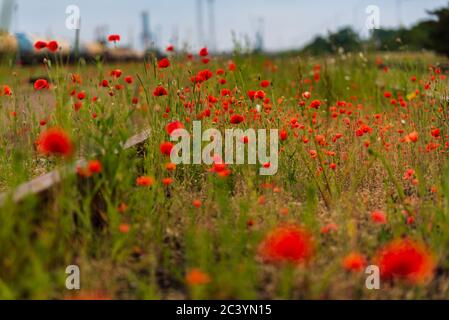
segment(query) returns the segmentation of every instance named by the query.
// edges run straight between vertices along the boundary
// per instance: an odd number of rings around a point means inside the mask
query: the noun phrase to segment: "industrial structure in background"
[[[154,43],[152,42],[152,38],[150,26],[150,19],[149,14],[147,11],[143,11],[145,12],[142,12],[142,31],[141,38],[144,50],[150,50]]]
[[[52,39],[22,32],[18,32],[19,28],[16,23],[14,28],[16,32],[12,32],[12,25],[14,21],[18,21],[18,10],[19,0],[0,0],[0,58],[8,57],[11,61],[15,60],[22,64],[29,64],[42,62],[43,57],[54,59],[55,55],[46,50],[36,50],[33,45],[38,41],[45,41],[56,40],[60,47],[58,53],[66,62],[74,62],[83,59],[87,61],[95,61],[99,59],[106,61],[134,61],[141,60],[147,56],[161,57],[162,53],[157,49],[160,45],[162,29],[161,25],[156,25],[153,32],[151,28],[149,11],[141,12],[142,29],[139,38],[141,51],[134,50],[131,43],[127,46],[120,44],[112,45],[107,41],[108,29],[107,25],[99,25],[94,30],[95,40],[91,42],[82,42],[80,38],[81,18],[78,23],[79,27],[73,31],[74,40],[58,39]],[[198,47],[207,46],[212,53],[217,53],[216,32],[215,0],[196,0],[197,20],[197,35]],[[263,51],[263,31],[264,21],[261,17],[257,22],[254,47],[255,51],[259,52]],[[171,42],[176,46],[179,36],[179,30],[174,26]]]
[[[15,37],[9,33],[11,26],[14,13],[16,9],[16,4],[14,0],[5,0],[0,3],[0,56],[5,55],[12,55],[16,53],[18,46],[17,41]]]
[[[215,24],[215,8],[214,4],[215,0],[208,0],[209,14],[209,41],[208,46],[211,52],[216,52],[216,43]]]
[[[198,42],[198,46],[201,47],[207,46],[211,52],[216,52],[217,48],[216,44],[215,23],[215,0],[201,0],[197,0],[196,4],[197,8],[197,24]],[[204,8],[203,1],[207,1],[208,9],[208,35],[206,40],[204,34]]]
[[[35,41],[45,41],[56,40],[60,47],[58,53],[64,61],[69,62],[79,61],[80,58],[89,61],[95,61],[99,59],[106,61],[135,61],[144,59],[144,53],[135,50],[130,47],[116,46],[109,46],[107,39],[107,26],[99,26],[95,31],[96,41],[89,43],[81,43],[79,38],[80,34],[79,28],[74,31],[74,41],[68,41],[64,39],[51,39],[21,32],[11,33],[11,26],[14,19],[17,19],[18,0],[0,0],[0,58],[8,58],[17,60],[21,64],[30,64],[42,62],[43,57],[54,60],[55,56],[45,49],[43,50],[38,50],[34,48]],[[149,30],[149,21],[146,21],[143,34],[145,48],[151,44],[151,34]]]
[[[264,30],[265,22],[263,18],[261,17],[260,16],[257,20],[256,32],[255,36],[255,40],[254,51],[258,53],[263,52],[264,48]]]
[[[0,31],[8,31],[10,28],[12,23],[13,13],[13,12],[16,8],[16,4],[14,0],[8,0],[2,2],[0,12]]]

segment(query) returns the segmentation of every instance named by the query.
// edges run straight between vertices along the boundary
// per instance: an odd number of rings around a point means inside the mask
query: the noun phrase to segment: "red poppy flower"
[[[315,140],[318,144],[322,146],[326,146],[327,144],[326,139],[324,135],[316,135],[315,138]]]
[[[73,151],[73,146],[71,140],[67,134],[63,129],[55,127],[42,132],[37,141],[38,152],[44,155],[56,155],[65,157],[69,157]]]
[[[49,84],[47,80],[43,79],[39,79],[35,81],[34,86],[35,90],[49,89]]]
[[[139,186],[147,186],[145,187],[152,186],[154,183],[154,179],[152,177],[146,176],[141,176],[136,179],[136,184]]]
[[[170,65],[170,61],[166,58],[164,58],[160,60],[158,64],[158,68],[162,69],[163,68],[168,68]]]
[[[86,93],[83,91],[82,91],[77,94],[77,98],[80,100],[84,100],[86,97]]]
[[[174,171],[176,168],[176,164],[171,162],[169,163],[167,163],[166,166],[166,170],[169,171]]]
[[[173,181],[173,178],[167,177],[169,178],[164,178],[162,181],[162,182],[164,186],[168,186],[173,183],[174,179]]]
[[[74,106],[74,110],[77,112],[81,109],[83,105],[81,101],[77,101],[76,103],[75,101],[73,108]]]
[[[345,257],[342,262],[342,265],[345,270],[355,272],[359,272],[363,270],[365,268],[366,264],[366,258],[362,255],[358,253],[351,253]]]
[[[43,41],[37,41],[34,45],[35,49],[40,50],[41,50],[47,47],[47,43]]]
[[[113,34],[108,36],[108,41],[111,42],[119,42],[121,39],[120,35],[116,34]]]
[[[214,162],[213,167],[208,171],[213,172],[214,172],[218,173],[227,170],[227,166],[224,162],[223,164],[220,160],[220,162]]]
[[[285,141],[286,140],[288,136],[288,132],[285,130],[281,130],[279,134],[281,141]]]
[[[214,163],[212,167],[213,168],[208,169],[209,172],[213,172],[217,174],[220,177],[226,177],[230,175],[231,174],[231,170],[228,169],[227,164],[223,163],[223,161],[221,157],[217,155],[215,155],[214,158]]]
[[[431,135],[436,138],[440,137],[440,129],[438,128],[434,128],[436,129],[431,130]]]
[[[258,90],[257,92],[256,90],[254,97],[258,99],[264,99],[266,95],[264,91],[262,90]]]
[[[416,219],[412,216],[408,216],[406,219],[406,223],[409,225],[410,225],[414,224],[415,220]]]
[[[167,156],[170,156],[171,152],[173,148],[173,144],[170,142],[165,142],[160,145],[160,149],[161,153]]]
[[[71,74],[71,81],[74,83],[82,84],[80,83],[82,83],[82,79],[80,75],[78,74]]]
[[[261,86],[261,87],[265,88],[269,86],[270,86],[270,82],[267,80],[262,80],[260,84]]]
[[[338,231],[338,227],[337,225],[333,223],[329,223],[321,228],[321,233],[324,234],[329,234],[331,232],[336,232]]]
[[[310,105],[311,108],[318,109],[320,107],[321,103],[321,101],[319,100],[313,100]]]
[[[166,126],[166,131],[170,136],[175,130],[184,128],[184,125],[179,121],[174,121],[170,123]]]
[[[6,96],[11,96],[12,94],[12,90],[8,85],[4,85],[3,90],[3,94]]]
[[[406,136],[406,140],[407,142],[411,142],[416,143],[418,140],[419,136],[418,132],[415,131],[410,133]]]
[[[199,269],[193,269],[188,272],[186,276],[186,283],[192,286],[197,285],[204,285],[210,283],[211,280],[209,275]]]
[[[241,115],[235,114],[231,116],[230,122],[233,124],[238,124],[244,121],[244,117]]]
[[[213,73],[211,71],[206,69],[206,70],[199,71],[195,79],[196,81],[197,82],[201,82],[199,83],[209,80],[211,77],[212,79]]]
[[[158,88],[157,86],[153,92],[153,96],[157,97],[164,96],[168,95],[168,91],[162,86],[158,86]]]
[[[123,202],[119,204],[118,209],[117,207],[118,212],[123,214],[124,213],[128,210],[128,205],[127,207],[126,203],[123,203]]]
[[[199,56],[204,57],[205,57],[209,55],[208,49],[205,47],[203,48],[199,51]]]
[[[434,258],[430,251],[422,244],[410,239],[401,239],[397,240],[394,240],[381,249],[378,253],[375,259],[376,264],[379,266],[382,279],[397,279],[404,280],[411,284],[421,284],[432,278],[435,266]]]
[[[276,228],[265,237],[259,248],[259,255],[265,262],[274,263],[283,263],[287,262],[297,264],[301,264],[310,261],[314,253],[314,246],[311,234],[304,229],[295,225],[284,225]]]
[[[122,74],[122,70],[118,69],[114,69],[116,70],[112,70],[110,74],[112,76],[116,78],[120,78]]]
[[[102,165],[100,161],[98,160],[90,160],[88,164],[88,169],[90,172],[91,173],[100,173],[102,170]]]
[[[123,223],[119,225],[119,232],[124,234],[129,233],[129,232],[131,228],[129,224]]]
[[[132,76],[126,76],[124,79],[126,83],[130,84],[134,83],[132,82],[134,81]]]
[[[47,45],[48,50],[52,52],[56,52],[58,50],[59,46],[57,41],[50,41]]]
[[[166,51],[169,52],[173,52],[174,50],[174,46],[173,45],[169,45],[166,47]]]
[[[309,153],[310,157],[314,159],[318,156],[318,154],[316,150],[310,150]]]
[[[371,214],[371,220],[376,223],[379,224],[386,224],[387,222],[387,218],[385,214],[381,211],[373,211]]]
[[[220,95],[223,97],[232,95],[231,94],[231,90],[229,89],[222,89],[220,93]]]
[[[217,172],[217,175],[220,177],[226,177],[230,175],[231,174],[231,170],[227,169],[228,170],[222,170],[224,171]]]
[[[256,93],[256,91],[254,90],[249,90],[247,93],[247,94],[249,98],[249,99],[253,101],[255,97]]]
[[[202,204],[201,200],[195,199],[197,200],[193,200],[192,205],[197,208],[199,208],[203,205]]]

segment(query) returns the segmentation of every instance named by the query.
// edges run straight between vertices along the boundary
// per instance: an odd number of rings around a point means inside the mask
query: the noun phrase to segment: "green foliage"
[[[449,25],[449,8],[442,8],[431,12],[431,13],[437,20],[429,23],[430,30],[429,35],[432,42],[432,48],[437,52],[444,54],[449,57],[449,35],[448,31]]]
[[[335,53],[342,49],[346,52],[354,52],[363,50],[366,47],[382,51],[398,51],[411,50],[415,51],[426,50],[431,50],[449,56],[449,35],[448,31],[449,25],[449,8],[442,8],[429,13],[436,19],[422,21],[409,28],[401,27],[397,29],[387,29],[383,28],[374,30],[369,39],[365,40],[360,39],[356,32],[350,27],[344,27],[335,32],[330,32],[326,37],[318,36],[310,43],[303,48],[302,52],[313,55]]]

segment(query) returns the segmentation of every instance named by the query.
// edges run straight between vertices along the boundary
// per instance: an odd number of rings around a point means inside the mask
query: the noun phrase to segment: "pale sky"
[[[268,50],[280,50],[300,47],[318,34],[324,34],[329,30],[333,31],[342,26],[350,25],[359,31],[363,31],[367,15],[365,11],[368,5],[377,5],[380,10],[380,27],[394,27],[403,24],[407,26],[428,17],[426,11],[447,5],[449,0],[295,0],[215,0],[215,39],[218,50],[229,50],[233,48],[232,31],[241,41],[246,36],[253,41],[258,27],[263,25],[264,47]],[[94,40],[94,30],[97,26],[106,25],[109,33],[118,33],[122,35],[122,44],[132,43],[136,48],[141,45],[140,35],[142,29],[141,12],[146,9],[150,14],[151,31],[159,36],[158,44],[163,47],[172,42],[174,34],[178,33],[179,43],[188,42],[194,50],[202,44],[207,44],[209,25],[207,0],[203,0],[205,40],[200,44],[198,33],[197,0],[19,0],[13,22],[12,32],[18,31],[64,38],[70,41],[74,38],[74,32],[65,27],[66,7],[73,4],[79,6],[82,20],[81,41],[86,42]]]

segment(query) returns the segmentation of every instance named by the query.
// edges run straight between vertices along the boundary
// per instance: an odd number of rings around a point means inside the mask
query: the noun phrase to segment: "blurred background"
[[[63,52],[78,51],[94,54],[101,51],[109,34],[121,34],[121,42],[117,45],[130,54],[151,50],[164,51],[168,45],[173,45],[176,49],[195,50],[206,45],[214,53],[230,52],[237,47],[270,53],[282,51],[302,50],[314,54],[332,51],[341,47],[345,49],[355,49],[358,44],[370,39],[376,41],[376,48],[394,50],[406,44],[411,49],[433,49],[423,40],[429,40],[429,21],[437,21],[439,16],[431,13],[448,5],[447,0],[347,0],[343,1],[321,0],[281,0],[271,1],[249,0],[167,0],[163,1],[147,0],[120,1],[100,0],[48,0],[44,1],[0,0],[0,27],[3,37],[0,46],[1,52],[10,47],[23,52],[33,52],[32,44],[38,40],[58,40]],[[67,25],[76,18],[81,29],[75,30]],[[367,19],[374,19],[377,24],[374,29],[367,28]],[[418,30],[411,35],[406,33],[418,26]],[[6,34],[11,36],[6,41]]]

